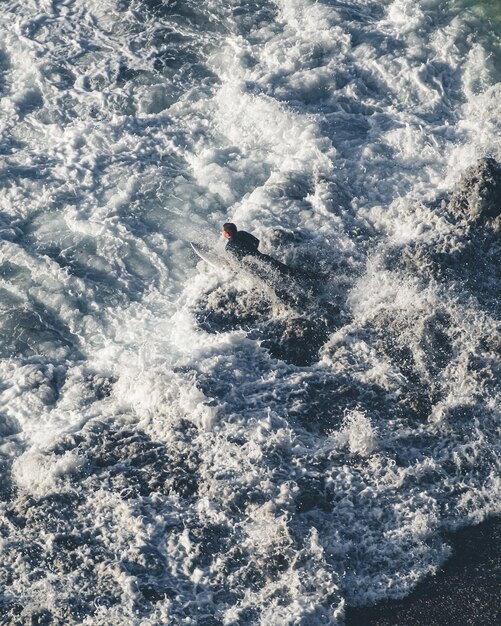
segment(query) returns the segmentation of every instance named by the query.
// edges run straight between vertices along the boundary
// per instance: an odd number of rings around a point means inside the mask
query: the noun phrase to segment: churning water
[[[499,511],[500,248],[499,235],[501,83],[499,4],[430,0],[3,0],[0,4],[0,436],[0,624],[258,626],[342,624],[345,607],[403,595],[449,556],[440,531],[474,523]],[[250,275],[213,269],[196,259],[187,242],[198,239],[219,246],[219,225],[228,219],[259,236],[262,250],[318,278],[291,303]]]

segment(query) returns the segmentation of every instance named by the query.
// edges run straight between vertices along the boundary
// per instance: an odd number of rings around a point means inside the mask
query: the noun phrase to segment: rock
[[[462,177],[448,205],[448,211],[457,221],[465,221],[470,224],[489,221],[494,221],[501,216],[501,166],[494,158],[483,158],[478,163],[467,170]]]

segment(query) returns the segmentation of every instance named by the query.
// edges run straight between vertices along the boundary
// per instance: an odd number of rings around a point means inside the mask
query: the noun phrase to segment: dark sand
[[[445,537],[454,550],[453,555],[436,575],[423,580],[410,595],[401,600],[386,601],[370,607],[348,609],[346,615],[346,626],[501,626],[501,519],[493,518],[475,527],[467,528]]]

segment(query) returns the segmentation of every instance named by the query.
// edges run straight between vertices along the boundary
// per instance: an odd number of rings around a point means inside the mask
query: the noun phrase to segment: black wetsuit
[[[259,240],[251,234],[245,231],[238,231],[231,238],[226,245],[226,251],[234,256],[240,261],[247,256],[252,256],[264,262],[274,269],[279,271],[282,275],[292,275],[292,271],[289,267],[270,256],[262,253],[258,251]]]
[[[259,257],[261,254],[258,250],[259,240],[251,234],[245,231],[237,231],[236,235],[233,235],[226,245],[226,251],[234,256],[240,261],[245,256],[251,255]]]

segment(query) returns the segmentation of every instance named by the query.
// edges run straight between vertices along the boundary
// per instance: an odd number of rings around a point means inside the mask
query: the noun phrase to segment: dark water
[[[431,625],[479,624],[494,625],[498,623],[501,612],[499,593],[500,568],[499,547],[501,541],[500,522],[498,517],[485,522],[476,527],[463,529],[447,537],[455,554],[450,558],[436,575],[420,583],[414,591],[404,599],[384,602],[373,608],[362,608],[352,609],[347,612],[346,625],[351,626],[393,626],[404,624],[410,626]]]

